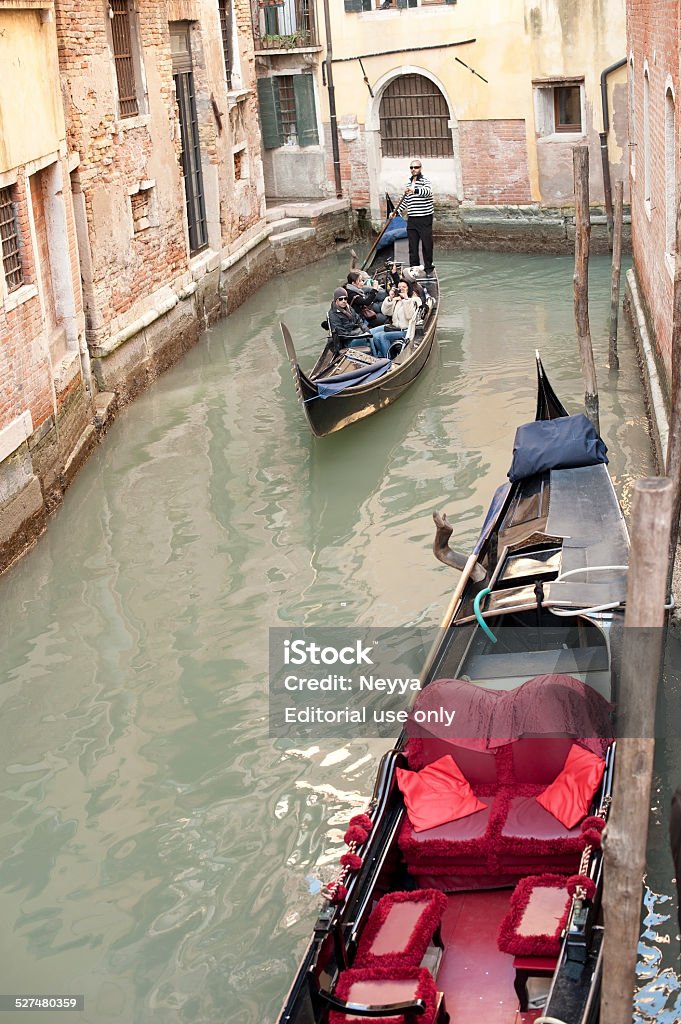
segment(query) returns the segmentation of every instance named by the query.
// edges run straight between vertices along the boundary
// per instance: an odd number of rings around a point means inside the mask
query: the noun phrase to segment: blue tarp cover
[[[522,425],[517,429],[514,443],[512,464],[507,476],[514,482],[544,471],[554,469],[590,466],[608,462],[606,445],[584,413],[572,416],[531,422]]]
[[[319,397],[324,399],[339,393],[358,384],[366,384],[378,378],[391,369],[391,362],[386,359],[385,363],[376,367],[377,364],[367,365],[365,374],[361,374],[355,377],[351,380],[340,380],[334,382],[332,378],[328,378],[325,382],[316,381]]]
[[[407,237],[407,224],[404,218],[400,215],[396,215],[389,224],[377,247],[381,249],[387,245],[399,240]]]

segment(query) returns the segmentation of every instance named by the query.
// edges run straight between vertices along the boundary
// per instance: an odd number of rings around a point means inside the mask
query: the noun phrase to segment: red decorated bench
[[[504,743],[487,736],[477,739],[470,735],[457,739],[413,730],[405,750],[411,773],[445,763],[440,759],[451,757],[472,790],[480,808],[459,818],[424,828],[419,815],[409,811],[409,801],[398,840],[408,871],[421,886],[450,891],[512,884],[528,874],[551,873],[569,875],[576,872],[584,844],[579,825],[581,818],[590,812],[587,804],[570,828],[537,801],[546,799],[547,790],[563,775],[567,759],[582,756],[601,765],[600,752],[607,751],[608,741],[599,739],[596,731],[576,743],[574,735],[520,736]],[[538,680],[533,680],[516,690],[503,695],[487,692],[474,698],[478,703],[474,711],[482,720],[498,695],[507,701],[524,690],[528,697],[542,693]],[[441,702],[453,682],[457,693],[467,694],[466,686],[474,686],[460,681],[437,681],[429,698]],[[592,704],[602,702],[603,715],[609,712],[609,705],[595,693],[588,696]],[[566,677],[569,691],[575,693],[585,685]],[[599,806],[603,795],[597,789],[593,806]],[[412,780],[401,778],[401,787]],[[596,776],[603,774],[604,760]]]

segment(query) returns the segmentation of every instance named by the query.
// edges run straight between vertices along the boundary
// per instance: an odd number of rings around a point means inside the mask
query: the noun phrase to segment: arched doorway
[[[398,76],[388,83],[380,99],[379,118],[382,153],[384,157],[407,157],[417,152],[422,158],[445,158],[454,156],[448,104],[436,83],[420,74],[411,73]]]
[[[424,172],[431,182],[438,201],[446,205],[460,203],[462,195],[458,124],[453,106],[442,83],[425,67],[407,65],[381,76],[373,85],[374,95],[368,101],[365,120],[366,152],[371,217],[376,225],[380,224],[384,215],[386,192],[394,199],[403,193],[408,175],[408,158],[414,154],[425,160]]]

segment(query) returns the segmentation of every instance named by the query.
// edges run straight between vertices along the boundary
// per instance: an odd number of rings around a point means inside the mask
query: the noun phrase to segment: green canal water
[[[447,510],[458,548],[471,549],[492,493],[509,468],[515,426],[534,417],[534,348],[539,347],[553,385],[570,409],[578,411],[583,393],[574,337],[571,259],[439,253],[443,302],[437,351],[421,380],[392,409],[321,442],[310,437],[297,405],[277,326],[283,318],[298,341],[302,364],[310,366],[319,348],[325,300],[347,268],[346,256],[334,256],[295,275],[280,276],[202,339],[200,345],[121,416],[76,481],[39,545],[0,581],[3,635],[0,693],[0,990],[18,994],[85,994],[85,1011],[59,1014],[60,1024],[213,1024],[274,1022],[315,915],[320,885],[334,873],[348,816],[365,805],[385,742],[367,738],[299,744],[268,737],[268,628],[275,626],[436,624],[457,577],[431,557],[432,509]],[[606,368],[609,298],[608,260],[591,260],[591,319],[601,391],[601,422],[617,490],[627,511],[634,479],[652,472],[638,373],[628,332],[621,328],[622,372],[611,376]],[[641,1020],[673,1018],[678,986],[670,861],[662,838],[673,769],[662,760],[654,810],[649,907],[641,961]],[[2,1024],[25,1021],[25,1013],[6,1012]]]

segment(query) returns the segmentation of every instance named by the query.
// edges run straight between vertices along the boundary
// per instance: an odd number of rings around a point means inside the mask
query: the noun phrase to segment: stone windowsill
[[[125,131],[141,127],[148,127],[151,123],[151,115],[148,113],[142,113],[133,117],[119,118],[115,121],[115,130],[118,132]]]
[[[10,293],[5,297],[3,305],[6,313],[11,311],[38,295],[38,287],[34,284],[24,285]]]
[[[581,132],[554,132],[547,135],[538,137],[536,142],[541,145],[545,144],[566,143],[573,145],[578,142],[586,140],[586,134]]]
[[[245,89],[228,90],[227,96],[228,104],[228,108],[231,109],[239,103],[244,101],[253,94],[253,89]]]
[[[321,45],[309,45],[311,46],[292,47],[281,46],[281,47],[274,46],[262,49],[256,48],[254,52],[255,56],[264,56],[296,54],[322,53],[323,48]]]

